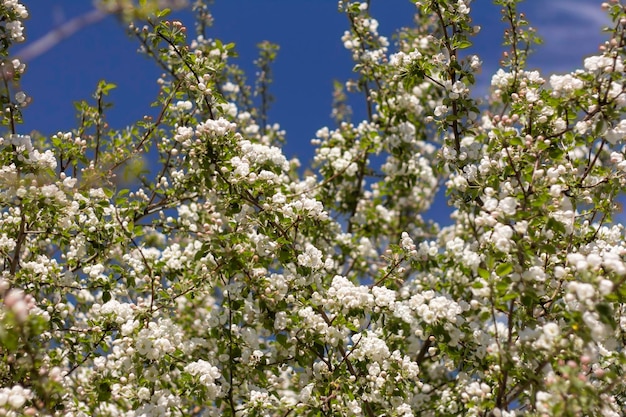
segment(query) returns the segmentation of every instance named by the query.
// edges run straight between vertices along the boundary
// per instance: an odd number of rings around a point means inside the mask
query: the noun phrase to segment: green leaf
[[[524,293],[521,298],[521,301],[524,306],[529,310],[536,306],[538,300],[535,294],[531,293]]]
[[[518,296],[518,294],[512,291],[508,291],[501,297],[501,301],[504,302],[506,302],[517,298]]]
[[[468,39],[461,39],[456,41],[455,40],[453,47],[455,49],[465,49],[471,46],[472,46],[472,42]]]
[[[98,86],[97,91],[106,96],[111,90],[116,88],[117,86],[116,84],[110,83],[105,82],[107,81],[101,80],[98,84]]]
[[[0,326],[0,342],[3,348],[10,352],[14,352],[17,350],[19,342],[19,335],[16,329],[12,328],[7,329],[3,326]]]
[[[280,333],[276,335],[276,340],[280,345],[284,347],[288,347],[287,336],[284,334]]]
[[[474,281],[472,284],[472,288],[477,289],[484,288],[484,284],[482,282],[478,281]]]
[[[596,310],[600,317],[600,321],[605,324],[610,325],[614,330],[617,325],[614,318],[613,310],[609,304],[605,303],[600,303],[596,305]]]
[[[100,382],[97,387],[98,401],[103,401],[101,402],[107,401],[111,398],[112,392],[111,394],[110,384],[107,382]]]
[[[547,229],[552,231],[557,232],[560,234],[565,234],[566,230],[564,224],[559,221],[552,218],[549,218],[546,225]]]
[[[242,300],[232,299],[231,300],[230,304],[231,310],[238,310],[243,306],[243,302]]]
[[[490,275],[489,271],[486,271],[488,270],[482,268],[478,268],[478,272],[477,270],[479,276],[484,279],[487,280],[489,279]]]
[[[314,342],[314,346],[313,347],[315,351],[319,357],[324,357],[325,355],[325,345],[322,345],[324,344],[318,342]]]
[[[508,263],[502,263],[496,267],[496,274],[501,277],[509,275],[513,270],[513,268],[512,264]]]
[[[509,290],[510,282],[509,280],[501,280],[503,281],[498,281],[495,286],[496,286],[496,289],[500,292],[506,292]]]

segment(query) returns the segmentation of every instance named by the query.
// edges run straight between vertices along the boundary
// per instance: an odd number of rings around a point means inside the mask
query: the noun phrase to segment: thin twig
[[[22,61],[31,61],[39,56],[44,54],[62,41],[85,27],[96,23],[108,16],[106,12],[98,9],[95,9],[82,15],[74,18],[66,22],[47,33],[42,37],[24,47],[21,51],[17,53],[17,57]]]

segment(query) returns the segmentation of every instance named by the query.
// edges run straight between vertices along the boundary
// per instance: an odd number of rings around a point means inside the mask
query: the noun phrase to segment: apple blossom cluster
[[[33,397],[33,393],[29,389],[25,389],[18,385],[16,385],[9,389],[5,388],[0,389],[0,407],[8,406],[11,410],[4,415],[19,415],[18,413],[24,411],[24,407],[27,401]],[[32,413],[35,411],[32,409],[28,409]]]
[[[9,17],[3,23],[5,31],[8,31],[9,38],[14,41],[19,42],[24,41],[23,30],[24,30],[22,21],[28,18],[29,14],[25,6],[16,0],[4,0],[2,6],[6,17]]]
[[[0,415],[84,416],[432,416],[452,415],[505,417],[563,415],[617,416],[626,414],[626,284],[626,236],[618,203],[625,189],[626,90],[624,77],[626,4],[617,0],[602,5],[613,23],[598,54],[581,60],[580,70],[550,75],[526,69],[527,55],[537,38],[515,0],[497,0],[506,23],[504,60],[492,78],[488,103],[477,100],[471,88],[482,61],[469,49],[480,28],[472,24],[471,0],[431,0],[416,2],[415,26],[400,29],[393,40],[380,35],[368,2],[339,1],[339,10],[347,15],[349,26],[341,39],[355,63],[354,78],[336,87],[335,125],[321,127],[311,142],[316,150],[310,170],[282,153],[285,134],[267,113],[275,46],[262,42],[254,93],[242,69],[232,62],[235,46],[210,37],[206,28],[214,21],[207,5],[197,4],[195,33],[163,11],[143,21],[139,8],[116,9],[121,18],[136,17],[130,28],[144,53],[163,69],[153,115],[122,131],[101,123],[107,106],[78,103],[80,125],[47,138],[19,134],[26,97],[5,87],[0,93],[11,111],[2,111],[8,131],[0,136]],[[5,62],[19,79],[26,68],[7,49],[21,38],[26,9],[16,1],[5,1],[0,8],[8,41],[1,46]],[[365,120],[349,120],[348,95],[364,101]],[[430,220],[443,197],[453,210],[447,225]],[[99,83],[95,97],[105,103],[111,84]]]

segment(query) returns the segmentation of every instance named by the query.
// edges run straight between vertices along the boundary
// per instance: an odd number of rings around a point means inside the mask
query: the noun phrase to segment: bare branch
[[[108,16],[108,13],[94,8],[92,11],[76,17],[64,23],[46,34],[42,37],[24,47],[16,56],[23,61],[31,61],[54,47],[59,43],[85,27],[96,23]]]

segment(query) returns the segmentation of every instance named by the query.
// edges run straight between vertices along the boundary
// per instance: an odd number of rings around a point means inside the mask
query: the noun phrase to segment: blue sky
[[[273,88],[276,101],[270,115],[270,121],[279,123],[287,132],[286,156],[298,156],[306,166],[314,154],[310,142],[319,128],[330,124],[332,83],[334,79],[345,80],[351,76],[352,63],[348,51],[344,50],[340,37],[347,28],[347,18],[337,12],[337,0],[216,0],[213,7],[215,24],[209,35],[225,42],[235,42],[240,55],[238,62],[253,76],[252,62],[257,54],[255,45],[262,40],[272,41],[281,47],[274,69],[275,81]],[[137,44],[127,36],[124,28],[114,17],[107,17],[82,29],[51,48],[28,59],[22,87],[34,101],[24,112],[25,124],[19,128],[21,134],[36,130],[47,135],[60,131],[66,131],[76,126],[73,101],[89,98],[101,78],[118,85],[109,98],[115,103],[107,118],[112,127],[121,128],[138,120],[154,110],[148,106],[157,94],[156,79],[161,71],[145,57],[136,52]],[[598,0],[526,0],[521,7],[546,41],[532,58],[531,65],[545,74],[552,72],[568,72],[580,66],[584,57],[596,52],[602,40],[601,27],[608,23]],[[26,23],[26,43],[15,48],[18,53],[59,25],[93,10],[92,2],[81,0],[23,0],[32,15]],[[487,0],[476,0],[472,7],[473,18],[482,28],[472,52],[480,55],[484,64],[477,94],[485,93],[492,73],[496,71],[501,53],[502,25],[497,7]],[[380,21],[379,32],[389,36],[400,26],[411,24],[415,3],[407,0],[372,0],[372,12]],[[355,110],[355,121],[364,116]]]
[[[240,54],[239,62],[251,71],[251,62],[256,56],[255,44],[266,39],[279,44],[281,48],[275,68],[275,84],[273,90],[277,100],[271,114],[272,121],[280,123],[288,135],[287,155],[301,154],[304,163],[311,152],[309,142],[316,130],[330,122],[329,118],[333,78],[344,80],[351,75],[352,63],[339,38],[347,27],[347,18],[336,11],[337,0],[216,0],[214,7],[215,25],[211,34],[227,42],[235,41]],[[123,27],[112,16],[84,28],[28,62],[28,69],[23,81],[23,89],[33,97],[33,103],[25,111],[24,134],[35,129],[47,134],[72,128],[75,124],[73,101],[89,97],[100,78],[119,85],[110,98],[116,103],[108,119],[113,126],[120,127],[141,118],[157,91],[155,80],[160,72],[147,58],[136,53],[137,44],[128,38]],[[569,72],[580,64],[583,57],[595,52],[602,38],[600,28],[606,21],[598,0],[529,0],[521,5],[533,23],[547,40],[532,60],[533,65],[545,71]],[[84,15],[93,9],[91,2],[70,0],[24,0],[32,16],[27,22],[27,42],[21,48],[40,38],[52,29],[75,17]],[[500,44],[502,26],[499,20],[498,9],[487,0],[478,0],[473,6],[474,20],[484,28],[476,41],[477,52],[484,58],[483,77],[479,80],[483,92],[490,76],[497,68],[497,61],[502,51]],[[372,11],[379,19],[381,32],[390,36],[396,27],[412,23],[413,3],[407,0],[372,0]]]

